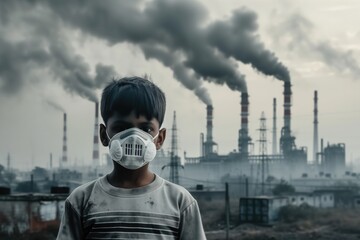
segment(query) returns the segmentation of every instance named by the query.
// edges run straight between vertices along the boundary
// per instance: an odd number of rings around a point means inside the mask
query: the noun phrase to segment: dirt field
[[[350,209],[329,209],[297,208],[291,209],[291,216],[285,214],[280,221],[276,222],[270,226],[259,226],[251,224],[238,224],[238,202],[231,202],[231,219],[230,224],[229,239],[252,240],[309,240],[313,239],[320,240],[360,240],[360,210]],[[199,203],[202,213],[204,226],[208,240],[217,240],[226,239],[225,223],[224,204],[220,202],[215,204],[205,203]]]

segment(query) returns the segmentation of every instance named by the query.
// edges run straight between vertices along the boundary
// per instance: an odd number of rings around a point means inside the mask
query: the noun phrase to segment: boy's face
[[[154,118],[149,121],[145,116],[141,115],[137,116],[133,110],[129,115],[125,116],[120,114],[116,112],[109,118],[107,122],[107,126],[100,124],[100,138],[104,146],[108,146],[109,142],[108,136],[111,138],[116,134],[127,129],[135,127],[140,129],[148,133],[154,137],[158,134],[157,138],[153,140],[158,151],[161,147],[166,137],[166,129],[164,128],[160,130],[160,125],[157,119]]]

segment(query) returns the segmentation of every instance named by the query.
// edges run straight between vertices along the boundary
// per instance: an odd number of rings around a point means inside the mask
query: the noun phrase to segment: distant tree
[[[280,208],[278,214],[278,219],[281,221],[289,223],[291,222],[295,222],[301,220],[313,219],[315,215],[319,215],[319,210],[304,203],[299,206],[288,205]]]
[[[272,190],[273,194],[277,196],[285,194],[293,193],[295,192],[295,188],[286,181],[285,180],[281,180]]]
[[[271,175],[269,175],[266,180],[266,182],[273,182],[277,180],[276,177],[275,177]]]
[[[45,168],[39,167],[35,167],[32,171],[32,173],[36,179],[47,179],[48,177],[48,172]]]

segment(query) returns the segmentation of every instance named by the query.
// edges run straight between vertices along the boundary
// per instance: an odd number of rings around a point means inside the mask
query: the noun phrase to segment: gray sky
[[[5,164],[8,152],[12,157],[12,165],[26,169],[36,165],[47,167],[50,152],[56,160],[60,159],[62,146],[63,110],[68,113],[68,155],[71,163],[91,163],[94,122],[94,100],[100,97],[102,85],[113,76],[119,76],[151,74],[152,78],[166,93],[168,104],[164,127],[171,128],[173,111],[177,111],[177,120],[180,152],[187,151],[188,156],[199,156],[199,134],[206,131],[206,103],[212,102],[214,109],[214,140],[219,144],[219,154],[225,154],[237,148],[237,139],[240,126],[240,91],[248,91],[250,104],[250,134],[255,144],[254,154],[258,153],[259,121],[262,110],[268,119],[268,152],[271,153],[272,99],[276,96],[278,103],[278,131],[282,125],[283,81],[291,81],[293,86],[292,129],[297,146],[308,146],[308,159],[312,161],[313,129],[313,92],[318,89],[319,99],[319,135],[325,142],[346,144],[347,161],[360,161],[360,130],[358,126],[360,119],[360,79],[360,52],[359,1],[287,1],[283,0],[257,1],[216,0],[206,1],[91,1],[84,5],[81,1],[39,1],[35,4],[24,1],[2,1],[0,5],[0,164]],[[169,149],[170,131],[164,148]],[[101,153],[106,153],[107,148],[101,148]]]

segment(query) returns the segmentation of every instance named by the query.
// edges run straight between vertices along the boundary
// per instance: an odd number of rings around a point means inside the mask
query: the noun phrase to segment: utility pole
[[[225,185],[225,203],[226,219],[226,240],[230,239],[229,238],[230,219],[230,210],[229,195],[229,191],[228,182],[226,182]]]

